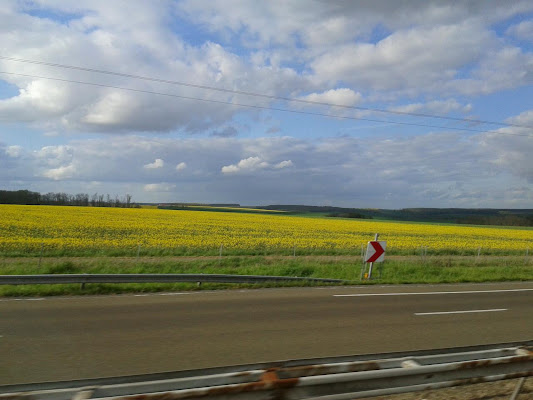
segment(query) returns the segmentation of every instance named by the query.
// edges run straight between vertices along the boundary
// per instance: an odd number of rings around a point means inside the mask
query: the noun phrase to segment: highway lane
[[[425,285],[268,289],[237,291],[208,291],[139,295],[65,297],[37,299],[0,299],[0,384],[25,383],[150,373],[279,360],[427,349],[528,340],[533,338],[533,282],[495,284]]]

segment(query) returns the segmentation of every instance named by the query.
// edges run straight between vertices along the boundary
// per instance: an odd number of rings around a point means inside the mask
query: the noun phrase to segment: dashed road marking
[[[437,315],[458,314],[472,313],[476,313],[497,312],[506,311],[509,309],[486,309],[484,310],[470,310],[454,311],[436,312],[432,312],[414,313],[414,315],[418,316]]]
[[[420,295],[434,295],[457,294],[473,294],[494,293],[517,292],[533,291],[533,288],[524,288],[520,289],[511,289],[491,290],[469,291],[449,291],[427,292],[401,292],[395,293],[391,292],[387,293],[377,293],[355,294],[338,294],[332,296],[336,297],[359,297],[382,296],[397,296]]]
[[[19,301],[42,301],[46,299],[44,298],[11,298],[9,299],[0,299],[0,302]]]

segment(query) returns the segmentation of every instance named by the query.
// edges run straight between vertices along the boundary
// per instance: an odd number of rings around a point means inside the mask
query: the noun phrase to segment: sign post
[[[385,253],[386,245],[386,241],[378,241],[379,234],[376,232],[374,241],[368,242],[366,251],[364,259],[364,263],[370,263],[368,274],[366,278],[371,280],[373,267],[374,262],[384,262]]]

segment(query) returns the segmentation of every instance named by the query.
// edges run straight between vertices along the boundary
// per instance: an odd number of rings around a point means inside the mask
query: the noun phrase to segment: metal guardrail
[[[0,285],[22,285],[45,284],[76,284],[99,283],[158,283],[195,282],[206,283],[250,283],[248,284],[271,282],[289,282],[293,281],[323,283],[345,283],[346,281],[335,279],[330,279],[299,277],[275,276],[237,275],[211,274],[43,274],[39,275],[0,275]]]
[[[378,396],[533,376],[533,341],[518,343],[405,353],[400,353],[279,362],[191,371],[116,378],[106,378],[80,381],[6,386],[0,386],[0,400],[72,400],[85,399],[127,400],[228,399],[276,399],[293,400],[302,399],[339,400]]]

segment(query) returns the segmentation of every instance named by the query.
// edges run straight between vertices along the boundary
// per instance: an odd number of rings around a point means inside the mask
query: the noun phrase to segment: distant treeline
[[[113,199],[108,193],[107,195],[95,193],[91,195],[84,193],[72,195],[65,193],[54,193],[52,192],[44,194],[27,190],[10,191],[0,190],[0,204],[42,205],[80,206],[105,207],[116,207],[125,208],[138,207],[132,200],[132,196],[128,194],[120,198],[116,195]]]
[[[533,226],[533,209],[478,209],[456,208],[409,208],[396,210],[384,209],[366,209],[323,206],[289,205],[271,205],[259,208],[274,210],[281,210],[296,213],[322,213],[332,217],[379,219],[388,220],[423,222],[449,223],[458,224],[489,225],[506,226]]]

